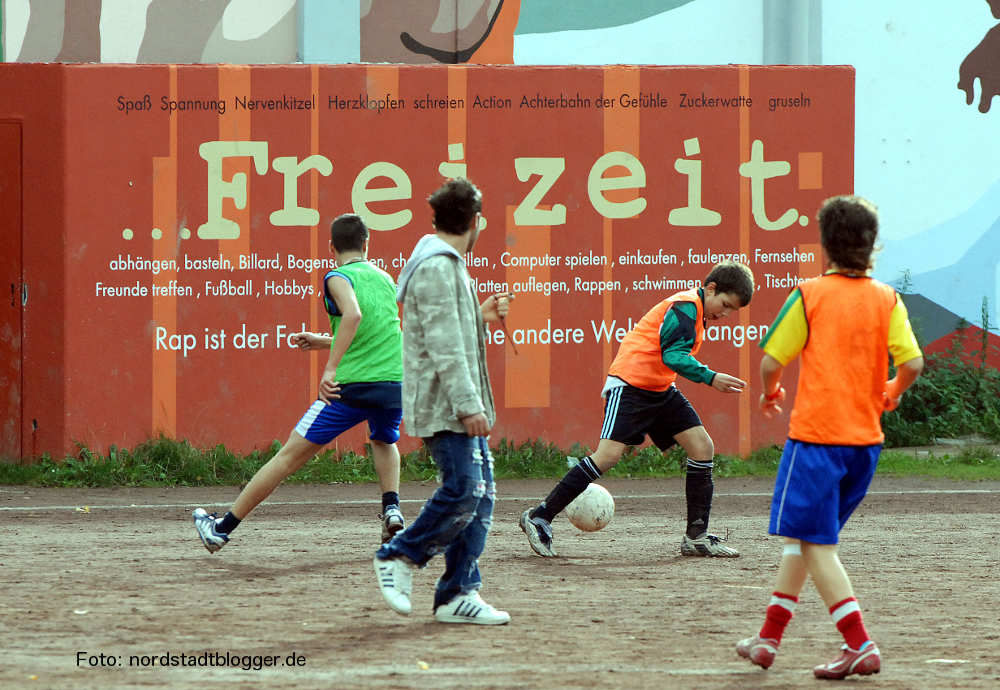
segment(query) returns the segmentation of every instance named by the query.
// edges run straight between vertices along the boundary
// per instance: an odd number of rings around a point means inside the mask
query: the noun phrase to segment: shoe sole
[[[871,669],[870,664],[866,664],[864,669],[858,670],[849,670],[840,675],[840,673],[826,672],[830,675],[822,675],[823,671],[814,670],[814,675],[817,679],[832,680],[842,680],[852,675],[866,676],[880,673],[881,667],[881,658],[878,656],[877,665]],[[860,664],[868,660],[872,657],[867,657],[855,663]]]
[[[733,553],[714,553],[702,545],[694,545],[688,548],[682,545],[680,551],[681,555],[687,557],[725,558],[735,558],[740,557],[740,552],[733,550]]]
[[[451,624],[467,624],[490,625],[504,625],[510,622],[510,618],[505,619],[487,620],[474,618],[470,618],[458,616],[435,616],[436,621],[440,623]]]
[[[557,555],[555,551],[552,547],[546,547],[541,542],[537,534],[535,527],[529,521],[527,510],[521,516],[519,520],[519,525],[526,536],[530,546],[535,553],[542,557],[554,557]],[[536,546],[536,540],[539,542]]]

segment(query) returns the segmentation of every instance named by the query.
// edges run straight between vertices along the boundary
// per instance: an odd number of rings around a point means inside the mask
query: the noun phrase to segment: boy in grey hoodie
[[[403,306],[403,417],[408,434],[422,438],[440,471],[442,483],[423,508],[416,520],[376,552],[373,565],[384,599],[393,610],[404,615],[411,613],[412,567],[423,568],[435,554],[445,553],[445,572],[437,581],[433,605],[436,620],[446,623],[505,624],[511,616],[484,602],[478,594],[482,584],[478,564],[492,520],[495,492],[493,460],[486,440],[496,417],[486,361],[484,322],[502,319],[508,311],[508,295],[493,295],[479,305],[463,257],[472,249],[485,222],[481,218],[481,193],[470,181],[460,178],[449,180],[429,197],[436,232],[421,237],[398,280],[397,299]]]

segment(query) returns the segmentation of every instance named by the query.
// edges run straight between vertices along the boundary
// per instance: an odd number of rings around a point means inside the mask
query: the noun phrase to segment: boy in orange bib
[[[837,660],[813,668],[817,678],[841,679],[849,675],[879,673],[881,663],[880,652],[868,634],[848,576],[837,554],[839,531],[865,495],[874,474],[884,438],[879,419],[883,411],[895,409],[903,393],[923,370],[923,360],[901,299],[892,288],[868,276],[879,224],[875,207],[860,197],[842,196],[826,200],[818,214],[821,240],[830,268],[823,276],[805,281],[792,291],[760,346],[765,351],[761,364],[762,393],[758,405],[766,418],[780,412],[785,392],[779,381],[785,366],[797,356],[801,358],[795,404],[790,417],[788,439],[781,459],[771,507],[769,534],[784,536],[784,547],[775,586],[760,633],[737,643],[737,654],[766,669],[773,663],[785,628],[791,619],[807,576],[811,576],[845,642]],[[897,375],[888,381],[888,353],[897,367]]]
[[[627,446],[641,444],[647,435],[662,452],[679,443],[688,454],[686,473],[687,527],[680,549],[683,556],[738,557],[740,553],[707,531],[713,493],[714,444],[693,407],[675,385],[678,375],[726,393],[741,393],[747,384],[739,378],[710,369],[695,358],[704,339],[706,320],[721,319],[750,303],[754,288],[753,274],[746,265],[730,261],[716,265],[698,288],[677,293],[656,304],[624,338],[609,371],[602,394],[606,398],[604,422],[597,450],[572,467],[541,504],[521,514],[520,525],[537,555],[555,557],[550,521],[593,482],[620,460]]]

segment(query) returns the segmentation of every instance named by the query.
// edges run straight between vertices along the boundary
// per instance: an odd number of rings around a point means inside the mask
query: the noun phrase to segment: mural
[[[243,62],[262,63],[288,63],[297,60],[296,0],[64,0],[3,0],[4,56],[7,61],[29,62],[180,63]]]
[[[875,276],[903,289],[926,350],[941,350],[957,338],[959,324],[979,326],[995,331],[1000,317],[1000,137],[996,136],[1000,108],[993,103],[1000,90],[1000,0],[923,3],[917,13],[911,0],[841,0],[825,3],[804,25],[778,21],[763,0],[574,0],[571,13],[557,0],[159,0],[0,0],[2,58],[9,62],[184,63],[400,63],[432,65],[488,63],[506,65],[759,65],[776,41],[812,40],[824,65],[852,65],[856,70],[853,102],[844,104],[839,116],[854,127],[853,190],[876,201],[881,211],[883,251],[877,257]],[[752,135],[759,123],[788,111],[795,102],[808,114],[803,92],[777,89],[747,112]],[[669,119],[647,115],[645,128],[657,127],[681,141],[675,102]],[[513,127],[506,136],[523,139],[531,134]]]

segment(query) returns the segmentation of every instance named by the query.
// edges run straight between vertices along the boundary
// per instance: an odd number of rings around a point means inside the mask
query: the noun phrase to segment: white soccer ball
[[[592,483],[582,493],[567,506],[565,511],[568,519],[573,525],[582,531],[591,532],[600,530],[610,522],[614,514],[615,505],[613,497],[603,486]]]

